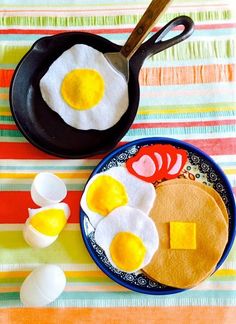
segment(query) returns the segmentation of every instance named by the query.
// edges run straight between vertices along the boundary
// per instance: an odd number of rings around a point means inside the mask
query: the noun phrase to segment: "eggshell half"
[[[33,270],[24,281],[21,287],[20,292],[20,297],[21,301],[25,306],[34,307],[41,307],[46,305],[54,301],[63,291],[66,285],[66,279],[65,275],[63,271],[59,266],[55,265],[43,265]]]

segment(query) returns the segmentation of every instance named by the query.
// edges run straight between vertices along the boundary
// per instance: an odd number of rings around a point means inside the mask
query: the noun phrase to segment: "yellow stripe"
[[[9,95],[6,93],[0,93],[0,99],[8,99]]]
[[[75,291],[79,292],[81,291],[90,292],[88,291],[95,292],[109,292],[107,291],[114,292],[128,292],[128,289],[125,288],[121,286],[119,286],[114,283],[113,285],[109,286],[110,285],[100,286],[93,285],[83,286],[85,285],[78,286],[80,285],[72,286],[68,285],[65,289],[65,291],[70,292]],[[20,288],[20,285],[16,285],[14,286],[10,286],[0,287],[0,293],[19,292]]]
[[[0,116],[12,116],[12,115],[10,111],[5,111],[7,112],[2,112],[1,111]]]
[[[11,271],[13,272],[0,272],[0,278],[24,278],[31,272],[29,271],[21,271],[17,272],[13,271],[15,272]]]
[[[81,291],[90,292],[88,291],[95,292],[129,292],[129,290],[121,286],[119,286],[114,283],[113,285],[97,286],[96,285],[92,286],[91,285],[87,286],[77,286],[79,285],[73,286],[67,286],[65,289],[65,291]]]
[[[140,109],[138,112],[139,115],[159,114],[174,114],[184,113],[203,112],[225,111],[228,111],[233,109],[234,108],[226,107],[200,107],[194,108],[188,107],[190,108],[181,108],[181,110],[179,109],[160,109],[162,110],[156,109],[144,110]]]
[[[224,169],[224,171],[226,174],[230,174],[231,175],[232,174],[236,174],[236,169]]]
[[[102,271],[88,271],[90,272],[86,271],[65,271],[66,277],[69,278],[89,277],[93,278],[92,277],[98,278],[98,277],[102,278],[107,277]]]
[[[214,275],[215,276],[229,276],[236,275],[236,270],[232,269],[221,269],[217,271],[216,272]]]
[[[95,277],[96,278],[106,278],[107,276],[101,271],[65,271],[66,277],[69,278],[91,277],[91,278]],[[0,278],[24,278],[29,275],[30,271],[9,271],[5,272],[0,272]]]
[[[61,178],[67,178],[65,179],[72,178],[85,178],[87,179],[91,172],[92,171],[86,171],[82,170],[84,171],[74,171],[70,173],[66,172],[56,173],[55,174]],[[5,178],[25,179],[33,179],[36,175],[38,173],[0,173],[0,178],[4,179]]]

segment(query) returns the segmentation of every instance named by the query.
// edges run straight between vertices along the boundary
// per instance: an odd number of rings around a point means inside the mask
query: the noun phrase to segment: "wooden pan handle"
[[[153,0],[143,15],[124,45],[121,49],[121,54],[129,60],[132,56],[137,50],[140,46],[147,35],[154,26],[159,17],[163,14],[172,1],[173,0]]]

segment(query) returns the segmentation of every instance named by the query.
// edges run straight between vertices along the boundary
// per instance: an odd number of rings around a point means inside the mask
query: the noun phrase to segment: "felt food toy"
[[[162,182],[157,186],[173,185],[184,184],[190,184],[196,186],[197,186],[211,195],[211,196],[215,201],[221,210],[227,224],[228,224],[229,219],[228,217],[228,213],[225,204],[223,200],[217,191],[213,188],[209,186],[199,182],[185,179],[172,179],[174,180],[170,180]]]
[[[43,265],[33,270],[24,281],[21,287],[20,292],[20,299],[24,306],[33,307],[40,307],[45,306],[50,303],[54,301],[62,293],[65,288],[66,284],[66,278],[64,273],[61,268],[55,265]]]
[[[156,181],[164,179],[170,179],[177,178],[186,163],[187,159],[187,153],[185,150],[176,148],[173,146],[168,144],[168,145],[157,144],[155,145],[147,146],[143,146],[135,156],[127,160],[126,165],[130,173],[143,180],[149,182],[153,183]]]
[[[63,120],[69,125],[80,130],[86,130],[90,129],[103,130],[107,129],[115,125],[126,111],[128,107],[128,89],[126,81],[121,74],[115,71],[107,61],[103,54],[92,47],[82,44],[72,46],[53,62],[49,69],[40,81],[40,88],[43,99],[52,110],[58,113]]]
[[[125,206],[129,206],[138,209],[147,214],[150,212],[156,195],[155,190],[153,185],[141,180],[129,173],[125,167],[114,167],[98,174],[91,178],[87,184],[81,199],[81,206],[83,210],[87,215],[92,225],[96,227],[99,221],[106,217],[111,212],[118,207]]]
[[[204,185],[190,180],[184,180],[178,179],[164,182],[157,186],[156,191],[157,196],[150,214],[157,227],[160,241],[159,248],[148,265],[143,269],[146,274],[153,279],[163,284],[178,288],[187,288],[195,286],[212,273],[221,257],[227,243],[228,237],[228,221],[226,221],[225,207],[222,208],[218,193]]]
[[[64,203],[57,203],[59,204],[50,205],[45,207],[34,209],[29,209],[29,216],[25,223],[23,231],[23,235],[25,240],[30,246],[38,248],[42,248],[46,247],[50,245],[55,241],[62,230],[66,224],[68,218],[70,214],[70,210],[68,205]]]
[[[59,178],[59,177],[52,173],[48,172],[40,172],[35,177],[31,186],[31,197],[34,202],[41,207],[58,203],[62,201],[66,196],[67,195],[67,191],[66,186],[62,179]]]
[[[114,209],[107,217],[100,221],[95,231],[95,241],[105,252],[111,264],[118,269],[129,273],[137,271],[149,263],[158,247],[159,241],[158,234],[154,222],[140,210],[126,206],[125,206]]]

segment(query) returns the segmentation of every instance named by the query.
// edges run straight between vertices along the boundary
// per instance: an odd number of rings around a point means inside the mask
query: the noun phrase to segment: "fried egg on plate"
[[[153,185],[137,178],[128,172],[128,170],[124,167],[113,167],[92,177],[87,184],[81,199],[81,206],[83,210],[87,215],[92,225],[96,227],[99,221],[108,215],[113,210],[118,207],[127,205],[141,210],[148,215],[153,205],[156,195],[155,190]]]
[[[112,68],[102,53],[91,47],[83,44],[77,44],[67,50],[53,62],[46,73],[40,81],[40,88],[43,99],[52,110],[58,113],[63,120],[69,125],[80,130],[86,130],[90,129],[105,130],[115,125],[126,111],[128,107],[128,86],[123,76]]]
[[[118,269],[127,272],[135,272],[148,264],[151,260],[159,245],[159,236],[155,225],[151,218],[139,210],[128,206],[124,206],[115,209],[99,223],[95,231],[95,241],[104,251],[111,264]]]

